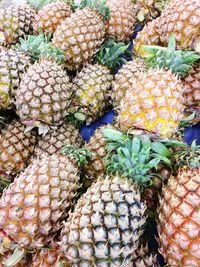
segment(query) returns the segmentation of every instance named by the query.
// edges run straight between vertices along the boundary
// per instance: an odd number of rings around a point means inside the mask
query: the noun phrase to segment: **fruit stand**
[[[0,0],[0,267],[165,267],[200,267],[200,81],[200,0]]]

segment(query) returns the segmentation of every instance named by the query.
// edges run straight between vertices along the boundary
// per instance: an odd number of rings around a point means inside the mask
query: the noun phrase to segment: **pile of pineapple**
[[[67,266],[78,267],[154,267],[159,266],[157,251],[148,247],[148,230],[155,219],[157,224],[159,252],[164,258],[167,267],[200,267],[200,148],[194,141],[190,147],[183,140],[184,127],[200,122],[200,0],[84,0],[80,1],[60,0],[39,0],[7,1],[3,0],[0,4],[0,196],[0,267],[49,267]],[[84,124],[90,124],[112,108],[116,111],[116,118],[111,125],[105,125],[96,130],[89,142],[84,142],[78,130]],[[134,28],[139,23],[143,28],[133,41]]]

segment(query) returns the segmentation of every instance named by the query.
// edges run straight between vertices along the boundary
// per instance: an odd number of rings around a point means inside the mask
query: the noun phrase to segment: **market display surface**
[[[1,0],[0,5],[0,267],[162,267],[200,267],[200,0],[9,0]]]

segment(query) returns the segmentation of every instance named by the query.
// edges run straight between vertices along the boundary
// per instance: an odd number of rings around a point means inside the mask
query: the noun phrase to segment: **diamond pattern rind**
[[[21,120],[25,123],[28,121],[33,123],[31,124],[37,123],[37,122],[46,124],[57,125],[62,124],[64,118],[67,114],[67,109],[70,105],[71,89],[71,85],[69,81],[69,77],[62,67],[56,63],[45,59],[31,66],[23,77],[22,81],[18,90],[16,90],[16,102],[17,112]]]
[[[33,32],[33,22],[35,18],[35,10],[28,5],[19,6],[21,5],[18,6],[11,6],[5,9],[1,9],[0,12],[0,31],[1,35],[0,40],[0,44],[4,44],[4,45],[16,43],[18,41],[19,37],[22,37],[27,34],[32,34]]]
[[[71,70],[77,70],[82,68],[85,64],[90,62],[95,54],[98,50],[103,42],[105,37],[105,29],[103,21],[101,17],[94,11],[90,9],[86,8],[85,9],[79,10],[74,13],[68,18],[59,25],[56,30],[54,34],[52,42],[54,46],[64,51],[66,63],[66,67]]]
[[[163,188],[163,192],[159,200],[159,206],[158,212],[159,216],[158,223],[158,228],[160,239],[160,250],[165,259],[170,266],[177,266],[190,267],[188,266],[196,267],[200,266],[200,190],[200,185],[199,181],[200,173],[200,169],[185,169],[180,170],[178,176],[170,178],[167,185]]]
[[[2,131],[0,138],[0,172],[1,172],[9,174],[14,174],[14,175],[23,170],[27,165],[29,161],[29,159],[32,154],[33,153],[36,141],[35,137],[32,132],[26,132],[25,134],[25,126],[20,122],[11,122],[13,123],[9,124],[7,128],[3,130]]]
[[[52,156],[37,160],[15,179],[13,183],[5,190],[0,201],[0,227],[20,245],[30,249],[39,248],[48,243],[61,226],[61,221],[66,218],[67,213],[73,203],[77,191],[79,178],[77,169],[68,158],[63,156],[54,155]]]
[[[50,33],[48,32],[54,33],[55,29],[56,31],[57,26],[61,24],[61,22],[71,15],[71,9],[69,5],[67,3],[63,2],[54,2],[46,5],[41,9],[39,11],[34,22],[34,31],[37,32],[38,32],[39,29],[41,29],[46,33]]]
[[[114,38],[118,41],[124,42],[128,42],[132,36],[133,35],[134,25],[136,21],[135,18],[136,13],[135,12],[134,4],[129,0],[108,0],[106,3],[110,10],[110,17],[107,23],[106,24],[106,32],[108,36]]]
[[[78,267],[83,266],[125,266],[131,262],[132,256],[138,245],[139,237],[141,233],[141,228],[145,221],[144,213],[145,211],[145,207],[140,200],[140,195],[136,187],[128,181],[116,176],[112,179],[108,177],[106,178],[100,179],[90,187],[86,193],[79,199],[73,213],[70,213],[69,217],[62,232],[61,248],[72,267],[73,265]]]
[[[154,70],[154,69],[144,73],[138,73],[138,77],[131,80],[132,86],[126,93],[120,104],[118,120],[119,120],[120,126],[123,131],[127,131],[133,127],[143,129],[160,135],[164,137],[168,136],[169,137],[176,132],[184,109],[182,96],[183,88],[182,84],[171,71],[167,71],[160,69]]]

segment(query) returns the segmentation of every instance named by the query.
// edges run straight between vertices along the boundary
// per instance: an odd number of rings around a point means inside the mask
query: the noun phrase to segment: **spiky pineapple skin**
[[[192,169],[183,168],[179,172],[177,177],[171,177],[168,182],[167,186],[163,188],[163,192],[159,200],[158,219],[158,229],[160,241],[160,250],[166,261],[171,266],[181,266],[185,267],[191,266],[196,267],[200,266],[200,256],[199,252],[200,242],[200,220],[199,216],[200,206],[200,186],[199,182],[200,172],[200,168]]]
[[[36,160],[18,176],[10,186],[4,192],[0,201],[0,227],[12,238],[18,243],[18,245],[28,249],[35,249],[48,244],[53,236],[61,228],[61,222],[66,216],[69,209],[71,208],[79,186],[79,178],[78,171],[76,167],[69,158],[59,155],[53,155],[51,156]]]
[[[123,65],[122,67],[115,76],[115,78],[112,83],[112,89],[111,94],[112,102],[114,107],[118,107],[120,103],[120,102],[124,95],[126,91],[130,88],[131,84],[131,79],[136,76],[138,72],[143,72],[147,70],[147,69],[143,60],[138,58],[137,58],[133,60],[128,62],[128,63]]]
[[[56,153],[60,153],[62,148],[64,144],[68,144],[78,147],[76,148],[80,148],[83,142],[83,141],[79,133],[79,132],[73,125],[64,123],[64,124],[59,127],[55,129],[51,129],[45,136],[40,139],[39,139],[34,151],[34,156],[36,157],[40,157],[50,155],[52,155]]]
[[[6,45],[9,44],[13,44],[17,42],[19,38],[24,36],[27,34],[32,34],[33,32],[33,22],[35,18],[35,12],[33,8],[32,8],[28,5],[22,5],[20,6],[11,6],[5,9],[1,9],[0,12],[0,44]]]
[[[132,4],[130,0],[108,0],[105,4],[109,7],[110,13],[110,17],[108,21],[106,23],[106,32],[108,37],[115,38],[117,41],[126,42],[130,41],[131,37],[132,37],[134,28],[135,20],[135,12],[133,2]]]
[[[71,85],[69,81],[69,77],[61,65],[59,65],[55,62],[47,59],[44,59],[31,66],[23,76],[22,80],[19,87],[16,91],[16,103],[17,113],[24,124],[33,125],[38,123],[52,125],[58,125],[63,123],[64,118],[67,114],[67,109],[70,105],[71,89]]]
[[[103,114],[108,104],[109,91],[111,87],[111,83],[113,79],[113,77],[110,73],[109,69],[107,67],[100,64],[88,64],[79,72],[73,81],[73,95],[74,95],[73,99],[74,103],[73,105],[75,109],[82,108],[87,117],[87,121],[92,121]]]
[[[31,63],[30,57],[21,52],[18,52],[12,49],[8,49],[10,50],[2,50],[0,53],[0,108],[5,109],[13,108],[14,104],[14,102],[15,90],[19,87],[20,81],[24,72],[27,70]]]
[[[200,4],[199,0],[183,0],[175,1],[177,0],[172,0],[166,7],[162,13],[160,18],[159,31],[161,41],[164,45],[168,44],[170,36],[174,34],[176,38],[177,49],[186,49],[193,48],[196,43],[200,41],[200,37],[199,33],[200,29]]]
[[[194,66],[187,76],[182,80],[184,85],[184,101],[187,106],[200,106],[200,65],[195,65],[197,66]]]
[[[63,20],[64,20],[71,15],[71,9],[69,5],[67,3],[63,2],[54,2],[46,5],[41,9],[39,11],[34,22],[33,26],[36,33],[38,32],[38,30],[42,29],[43,32],[48,33],[54,33],[58,25],[60,25]]]
[[[120,126],[123,131],[127,131],[132,128],[140,128],[159,135],[163,137],[170,137],[176,132],[184,110],[183,99],[182,95],[183,89],[182,84],[171,71],[167,71],[160,69],[150,69],[147,73],[138,74],[137,78],[132,81],[133,86],[128,90],[127,90],[125,95],[120,104],[118,119]]]
[[[62,232],[61,247],[61,251],[63,251],[66,258],[72,266],[124,266],[131,262],[133,252],[137,249],[139,237],[141,233],[141,228],[145,220],[144,216],[145,206],[140,200],[140,195],[136,187],[128,180],[115,176],[113,179],[107,178],[100,179],[90,187],[77,203],[74,212],[70,214],[68,219]]]
[[[10,124],[6,128],[2,130],[2,132],[0,136],[0,172],[7,174],[15,175],[24,169],[27,165],[31,156],[33,153],[36,142],[36,137],[33,132],[25,132],[25,127],[22,123],[18,121],[15,121]]]
[[[58,26],[54,34],[52,42],[54,46],[64,51],[65,55],[66,67],[71,70],[78,70],[91,61],[94,55],[98,50],[103,42],[105,37],[105,29],[103,21],[101,17],[95,11],[88,8],[84,8],[75,12]]]

